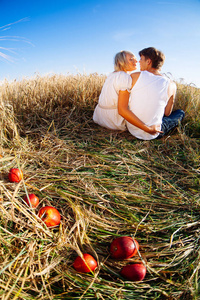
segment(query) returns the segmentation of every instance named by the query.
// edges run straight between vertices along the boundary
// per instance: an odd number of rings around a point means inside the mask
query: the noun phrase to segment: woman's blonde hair
[[[121,51],[115,55],[114,62],[114,70],[117,71],[124,71],[126,70],[127,62],[126,55],[128,54],[132,55],[134,54],[129,51],[128,51],[122,50],[124,51]]]

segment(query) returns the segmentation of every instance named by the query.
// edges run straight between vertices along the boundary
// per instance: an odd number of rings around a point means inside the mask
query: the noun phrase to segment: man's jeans
[[[168,133],[173,129],[178,126],[180,122],[181,122],[185,115],[184,111],[179,109],[177,110],[172,112],[168,117],[164,116],[162,120],[161,129],[162,132],[163,130],[163,133],[160,133],[158,137],[156,138],[160,138],[162,137]]]

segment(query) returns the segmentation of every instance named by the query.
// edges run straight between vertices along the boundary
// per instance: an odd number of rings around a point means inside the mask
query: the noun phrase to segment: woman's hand
[[[149,125],[149,129],[148,133],[153,135],[157,133],[162,133],[164,132],[160,130],[160,126],[158,125],[151,125],[150,127]]]

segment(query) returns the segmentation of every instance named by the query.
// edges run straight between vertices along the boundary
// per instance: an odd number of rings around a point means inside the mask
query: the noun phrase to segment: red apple
[[[23,173],[20,169],[16,168],[12,168],[12,170],[11,168],[8,175],[10,182],[19,182],[21,181],[23,177]]]
[[[97,262],[90,254],[84,253],[82,258],[79,256],[76,258],[73,264],[73,268],[74,267],[76,271],[83,273],[85,273],[89,272],[94,271],[97,266]]]
[[[146,267],[142,264],[131,264],[123,267],[120,273],[123,277],[131,281],[142,281],[144,278],[146,274]]]
[[[111,256],[114,258],[119,259],[126,259],[130,258],[136,254],[139,248],[139,245],[137,241],[131,237],[127,236],[122,236],[124,237],[119,237],[113,240],[110,247]]]
[[[51,206],[47,206],[43,207],[39,210],[38,215],[43,221],[46,225],[47,227],[51,227],[59,225],[60,223],[61,218],[60,214],[57,209]]]
[[[28,194],[28,196],[25,196],[24,201],[25,199],[25,201],[28,205],[29,206],[36,208],[38,206],[39,202],[39,198],[34,194]]]

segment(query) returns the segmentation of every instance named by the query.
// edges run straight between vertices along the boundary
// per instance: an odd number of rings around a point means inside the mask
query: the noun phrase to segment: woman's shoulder
[[[118,77],[122,77],[127,78],[131,76],[127,73],[123,71],[116,71],[112,72],[109,76]]]
[[[117,75],[115,75],[117,80],[120,81],[130,81],[131,79],[131,75],[123,71],[119,71],[114,73]]]
[[[138,80],[139,77],[141,76],[142,72],[133,72],[135,73],[131,73],[132,83],[132,87],[135,85]]]
[[[126,89],[130,90],[132,85],[132,79],[130,75],[130,74],[127,73],[123,71],[118,71],[113,73],[114,75],[112,76],[115,76],[113,82],[114,87],[117,92],[120,90],[126,90]]]
[[[123,71],[118,71],[111,73],[108,77],[108,81],[112,81],[116,83],[117,84],[125,83],[130,84],[128,83],[132,82],[132,80],[130,74],[127,73]]]

